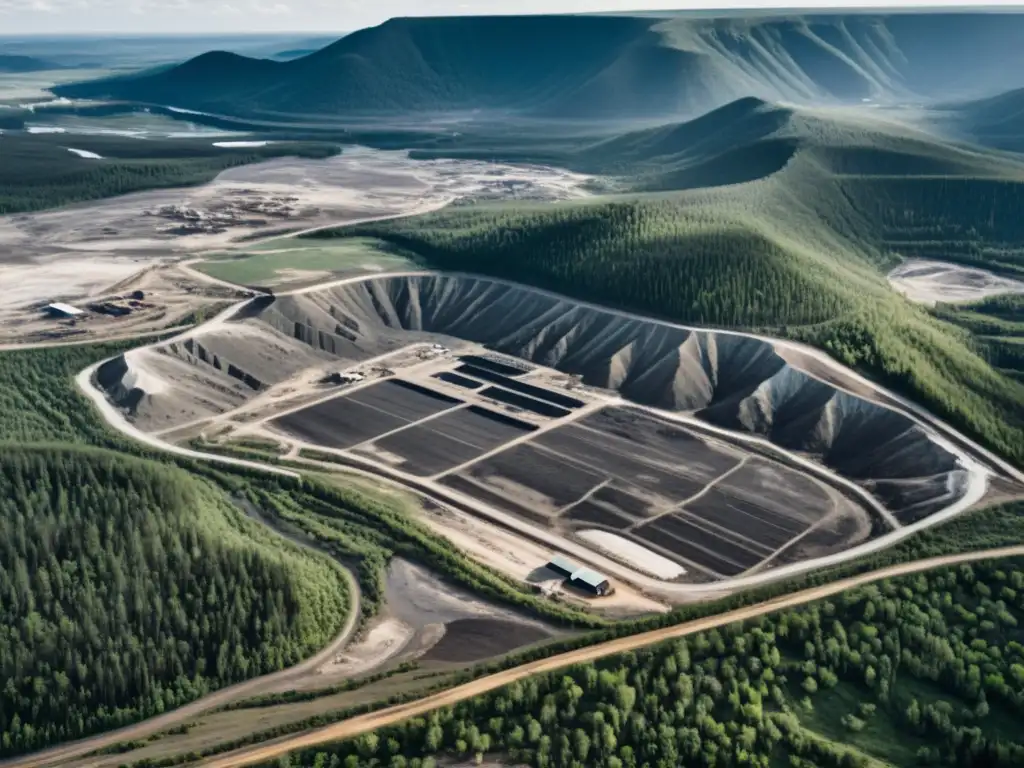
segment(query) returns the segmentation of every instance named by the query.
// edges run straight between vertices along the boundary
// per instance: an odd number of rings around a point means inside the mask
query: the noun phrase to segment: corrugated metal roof
[[[571,579],[591,586],[596,588],[608,580],[604,575],[589,569],[581,568],[573,573]]]
[[[555,556],[549,560],[549,565],[553,565],[569,574],[575,573],[576,571],[580,570],[580,566],[561,556]]]
[[[49,304],[49,305],[45,308],[55,310],[64,314],[75,315],[83,314],[83,310],[77,308],[70,305],[58,302]]]

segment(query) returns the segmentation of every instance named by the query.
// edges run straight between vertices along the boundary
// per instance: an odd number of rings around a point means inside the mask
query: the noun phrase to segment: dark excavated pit
[[[771,341],[743,334],[684,328],[590,306],[530,288],[462,275],[380,275],[304,293],[265,298],[251,303],[239,322],[213,329],[193,345],[168,345],[159,354],[181,364],[158,371],[163,390],[139,394],[126,385],[149,360],[103,370],[103,386],[144,424],[148,411],[187,422],[199,408],[180,408],[169,395],[176,384],[214,413],[254,394],[318,364],[337,368],[377,359],[415,343],[457,348],[460,340],[493,351],[449,358],[446,371],[433,367],[425,383],[449,383],[463,400],[408,384],[374,385],[277,419],[274,426],[310,442],[343,449],[413,475],[431,478],[489,505],[571,537],[598,530],[677,560],[690,580],[726,577],[795,561],[808,552],[823,554],[849,549],[899,524],[917,522],[958,501],[975,485],[970,447],[935,438],[933,430],[876,398],[838,367],[823,375]],[[596,411],[594,391],[561,392],[538,367],[552,369],[621,399]],[[510,406],[520,409],[521,420],[498,412]]]
[[[552,636],[539,626],[494,618],[465,618],[446,624],[445,633],[438,643],[428,650],[420,659],[427,661],[469,663],[495,657],[547,639]]]

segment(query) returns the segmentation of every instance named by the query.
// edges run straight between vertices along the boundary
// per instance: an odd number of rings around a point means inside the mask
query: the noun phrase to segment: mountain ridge
[[[542,117],[590,119],[693,116],[743,96],[798,103],[850,104],[868,100],[897,101],[975,96],[1024,84],[1024,76],[1010,74],[1024,69],[1024,53],[1016,43],[1024,33],[1024,14],[883,14],[789,15],[745,19],[736,17],[539,16],[399,18],[348,35],[307,56],[284,61],[205,54],[169,70],[146,77],[118,78],[57,86],[56,94],[76,98],[116,98],[252,116],[275,114],[344,116],[397,112],[503,111]]]
[[[60,69],[65,68],[55,63],[50,62],[31,56],[6,54],[0,53],[0,73],[27,73],[41,71]]]

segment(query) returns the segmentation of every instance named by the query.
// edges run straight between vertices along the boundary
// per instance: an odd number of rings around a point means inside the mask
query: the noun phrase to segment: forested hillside
[[[882,271],[896,262],[896,242],[902,254],[915,255],[920,233],[953,226],[957,202],[939,196],[946,177],[914,177],[893,210],[902,214],[876,226],[879,203],[869,195],[871,177],[831,173],[806,154],[765,180],[712,190],[607,199],[544,208],[536,206],[481,206],[315,234],[310,237],[375,236],[421,255],[434,267],[480,273],[532,284],[575,297],[698,325],[761,329],[812,343],[920,402],[986,444],[1019,462],[1024,461],[1024,385],[995,371],[974,351],[969,334],[939,321],[891,291]],[[946,256],[991,266],[1005,263],[991,256],[1008,252],[998,244],[1016,241],[1019,225],[1009,201],[1024,193],[1024,183],[966,182],[959,186],[964,236],[962,249],[954,241]],[[941,208],[930,205],[938,195],[944,202]]]
[[[338,117],[375,112],[401,113],[500,109],[538,116],[566,118],[630,118],[697,114],[745,96],[802,103],[860,103],[863,99],[896,100],[972,97],[1024,84],[1018,75],[1024,60],[1018,41],[1024,24],[1021,16],[981,14],[828,14],[779,17],[579,16],[399,18],[352,34],[306,57],[280,62],[212,51],[161,73],[59,86],[54,92],[70,98],[107,98],[176,105],[228,115],[326,115]]]
[[[1024,382],[1024,295],[1001,295],[970,303],[954,305],[940,304],[935,307],[934,314],[941,319],[971,331],[980,354],[988,360],[991,365],[1008,377]]]
[[[329,560],[299,550],[245,517],[220,492],[180,470],[112,453],[84,449],[8,448],[0,452],[0,679],[0,755],[19,753],[118,726],[174,708],[220,686],[292,665],[324,645],[340,628],[348,611],[345,579]]]
[[[16,754],[121,725],[176,707],[220,686],[288,666],[315,652],[339,631],[350,609],[347,580],[329,559],[302,551],[244,516],[223,491],[175,466],[85,446],[104,446],[140,452],[105,427],[74,386],[73,377],[81,369],[130,345],[131,341],[0,353],[0,680],[0,755]]]
[[[639,651],[533,678],[459,705],[328,748],[293,756],[288,764],[307,766],[401,766],[425,768],[455,759],[480,761],[484,755],[507,756],[511,763],[548,768],[620,768],[724,765],[809,768],[868,768],[930,766],[1009,768],[1024,763],[1024,747],[1019,726],[1024,708],[1024,562],[1016,558],[943,569],[853,590],[833,599]]]
[[[158,456],[110,431],[73,384],[76,372],[132,345],[132,341],[0,353],[0,681],[0,756],[19,753],[122,725],[183,704],[215,688],[291,665],[314,653],[336,635],[351,609],[347,581],[328,556],[339,558],[354,570],[362,591],[361,619],[370,620],[384,601],[384,570],[393,555],[401,554],[486,597],[566,625],[601,627],[605,621],[560,603],[540,599],[519,584],[472,561],[448,542],[420,527],[400,505],[310,478],[300,481],[233,473]],[[308,534],[325,555],[316,557],[242,514],[243,499],[266,518]]]

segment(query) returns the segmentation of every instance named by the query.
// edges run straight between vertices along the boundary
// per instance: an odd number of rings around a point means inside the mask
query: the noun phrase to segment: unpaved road
[[[0,352],[7,352],[49,348],[91,345],[98,345],[110,342],[133,340],[176,334],[186,331],[193,327],[193,324],[183,324],[168,328],[138,333],[122,334],[98,337],[92,336],[86,336],[82,338],[76,338],[24,343],[8,343],[0,344]]]
[[[245,765],[272,758],[289,751],[357,735],[489,691],[525,677],[697,632],[830,596],[847,589],[884,578],[922,571],[939,566],[1005,556],[1024,555],[1024,546],[950,556],[896,566],[716,616],[605,643],[518,667],[415,702],[359,717],[267,746],[251,748],[213,761],[216,766]],[[254,695],[271,685],[277,685],[316,669],[344,643],[344,638],[335,642],[314,657],[290,669],[224,689],[189,705],[136,725],[50,750],[0,764],[6,768],[58,766],[73,758],[116,742],[138,738],[165,729],[227,702]],[[94,365],[77,376],[77,384],[97,406],[106,421],[121,432],[150,446],[193,458],[260,469],[267,472],[298,476],[295,472],[265,464],[180,448],[135,428],[107,400],[104,393],[91,384]],[[196,333],[214,328],[230,319],[246,302],[240,302],[191,332]],[[835,556],[836,563],[865,553],[849,551]],[[832,557],[813,562],[814,568],[832,564]],[[896,542],[876,540],[872,549],[879,549]],[[324,288],[319,286],[295,292],[300,293]]]
[[[92,380],[96,372],[107,360],[103,360],[85,369],[76,376],[76,384],[82,393],[94,403],[104,420],[111,426],[127,436],[151,447],[185,457],[264,471],[269,473],[298,478],[300,473],[283,468],[243,459],[204,453],[165,442],[155,435],[144,432],[128,422],[124,415],[107,400],[105,392],[93,385]],[[245,300],[229,307],[206,323],[191,330],[193,334],[200,329],[208,330],[217,328],[236,314],[249,300]],[[156,343],[163,344],[183,338],[182,335]]]
[[[210,768],[234,768],[271,760],[293,751],[351,738],[484,694],[528,677],[560,669],[571,665],[591,662],[607,656],[635,650],[657,643],[694,634],[832,596],[841,592],[883,579],[911,574],[939,567],[981,560],[1024,555],[1024,545],[946,556],[897,565],[784,596],[714,616],[614,640],[529,663],[411,702],[353,718],[267,745],[246,748],[202,763]]]
[[[350,604],[344,625],[331,642],[315,655],[291,667],[218,690],[186,705],[136,724],[23,757],[0,762],[2,768],[21,768],[29,766],[58,766],[85,754],[118,742],[136,740],[190,721],[200,714],[236,701],[255,696],[314,673],[321,667],[331,661],[350,641],[358,625],[362,595],[358,581],[348,568],[341,566],[348,585]],[[290,534],[264,521],[264,525],[282,537],[304,548],[320,551],[301,536]]]

